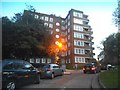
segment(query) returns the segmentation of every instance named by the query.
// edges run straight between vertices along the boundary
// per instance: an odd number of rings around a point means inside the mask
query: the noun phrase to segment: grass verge
[[[106,88],[119,88],[118,83],[118,81],[120,81],[118,77],[118,73],[120,76],[120,72],[117,68],[117,70],[110,70],[100,73],[100,79],[102,83],[103,83]]]

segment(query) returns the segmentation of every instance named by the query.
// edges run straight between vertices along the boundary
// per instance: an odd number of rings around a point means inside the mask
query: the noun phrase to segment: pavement
[[[105,89],[106,88],[101,81],[99,77],[99,73],[95,75],[97,76],[95,77],[93,77],[92,82],[92,87],[93,89],[100,88],[104,88]],[[82,72],[82,70],[70,70],[66,69],[64,73],[64,75],[71,75],[72,73],[79,72],[79,71]]]

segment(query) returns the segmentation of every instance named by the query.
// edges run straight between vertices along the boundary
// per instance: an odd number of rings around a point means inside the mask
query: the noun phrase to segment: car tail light
[[[90,69],[95,70],[97,68],[92,68]]]
[[[50,67],[49,69],[48,67],[47,71],[51,71]]]

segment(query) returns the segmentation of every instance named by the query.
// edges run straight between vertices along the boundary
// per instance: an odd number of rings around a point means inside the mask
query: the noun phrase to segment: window
[[[36,61],[36,63],[40,63],[40,58],[37,58]]]
[[[80,48],[74,48],[74,53],[77,54],[85,54],[85,50]]]
[[[53,18],[50,18],[50,22],[53,22]]]
[[[61,22],[63,26],[65,23],[65,21],[63,20]]]
[[[74,40],[74,45],[77,46],[84,46],[84,41],[76,40]]]
[[[57,21],[56,26],[60,26],[60,22],[59,24]]]
[[[82,18],[83,16],[83,14],[79,12],[73,12],[73,16]]]
[[[75,56],[75,63],[85,63],[85,58],[81,57]]]
[[[48,17],[45,17],[45,21],[48,21]]]
[[[46,59],[44,58],[42,58],[42,63],[46,63]]]
[[[44,20],[44,16],[43,16],[39,18],[42,20]]]
[[[54,36],[57,38],[59,38],[59,35]]]
[[[32,57],[30,60],[30,63],[34,63],[34,59]]]
[[[65,30],[65,27],[64,26],[60,27],[63,29],[61,30]]]
[[[83,27],[79,25],[74,25],[74,30],[79,31],[83,31]]]
[[[53,24],[49,24],[49,28],[53,28]]]
[[[40,17],[37,15],[35,15],[35,18],[38,19]]]
[[[48,23],[44,23],[45,26],[48,26]]]
[[[81,24],[83,24],[83,21],[80,19],[74,18],[74,23]]]
[[[56,32],[59,32],[61,30],[57,29],[56,28]]]
[[[74,38],[79,38],[84,39],[84,34],[76,32],[74,32]]]
[[[47,60],[47,63],[51,63],[51,59],[49,57]]]

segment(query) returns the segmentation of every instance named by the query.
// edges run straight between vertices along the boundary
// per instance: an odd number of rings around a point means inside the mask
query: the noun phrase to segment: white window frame
[[[44,20],[44,16],[41,16],[40,19],[43,20]]]
[[[84,39],[84,34],[76,32],[74,32],[74,38],[79,38]]]
[[[49,28],[53,28],[53,24],[50,23],[49,26]]]
[[[56,32],[60,32],[60,28],[59,30],[57,27]]]
[[[53,18],[50,18],[50,22],[53,22]]]
[[[83,20],[82,19],[74,18],[73,17],[73,22],[79,24],[83,24]]]
[[[48,23],[44,23],[44,26],[48,26]]]
[[[45,17],[45,21],[48,21],[49,18],[46,16]]]
[[[40,63],[40,58],[36,58],[36,63]]]
[[[84,55],[85,54],[85,50],[81,48],[74,48],[74,54],[80,54]]]
[[[79,31],[83,31],[83,27],[79,25],[74,24],[74,30]]]
[[[85,58],[83,57],[76,56],[74,57],[75,59],[75,63],[85,63]]]
[[[60,26],[60,23],[58,22],[57,21],[56,26]]]
[[[30,58],[30,63],[34,63],[34,58]]]
[[[51,59],[49,57],[47,60],[47,63],[51,63]]]
[[[35,15],[35,18],[38,19],[40,17],[37,15]]]
[[[74,10],[73,15],[73,16],[82,18],[83,16],[83,14],[79,12],[75,12]]]
[[[74,40],[74,46],[84,46],[84,41],[78,40]]]
[[[42,63],[46,63],[46,59],[44,58],[42,58]]]

